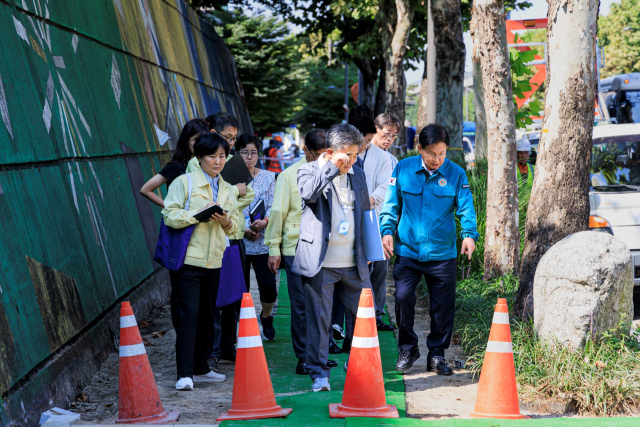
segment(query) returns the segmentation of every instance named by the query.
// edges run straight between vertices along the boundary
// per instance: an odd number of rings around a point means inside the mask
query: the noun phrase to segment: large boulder
[[[630,251],[623,242],[606,233],[590,231],[585,231],[568,236],[550,248],[540,261],[535,274],[533,291],[535,327],[541,340],[556,341],[575,348],[582,347],[590,334],[598,334],[616,327],[620,321],[631,322],[633,315],[633,283]]]

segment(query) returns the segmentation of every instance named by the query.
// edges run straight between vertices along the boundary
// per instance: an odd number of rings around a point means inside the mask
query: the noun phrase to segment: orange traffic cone
[[[120,339],[119,388],[119,416],[115,423],[126,424],[140,423],[155,424],[176,421],[180,415],[180,411],[165,411],[159,396],[155,381],[133,311],[129,302],[122,302],[121,307],[120,327],[121,331]]]
[[[362,289],[355,327],[346,380],[341,404],[329,404],[330,418],[361,417],[392,418],[399,418],[398,410],[395,405],[388,405],[386,402],[378,337],[375,316],[375,311],[371,289]]]
[[[231,408],[216,421],[231,420],[242,420],[285,417],[293,411],[289,408],[282,408],[276,404],[274,392],[267,365],[256,316],[254,304],[250,293],[244,293],[241,306],[232,402]]]
[[[529,418],[520,414],[516,381],[507,302],[505,298],[498,298],[480,378],[479,387],[474,411],[470,414],[472,418],[483,418],[516,419]]]

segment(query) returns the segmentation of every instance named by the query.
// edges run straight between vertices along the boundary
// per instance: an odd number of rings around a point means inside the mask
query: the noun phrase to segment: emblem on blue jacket
[[[438,180],[438,184],[441,186],[445,186],[447,184],[447,180],[444,178],[442,178]]]

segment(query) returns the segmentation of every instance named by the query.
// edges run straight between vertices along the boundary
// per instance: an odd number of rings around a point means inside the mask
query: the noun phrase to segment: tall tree
[[[622,0],[619,4],[613,3],[607,16],[599,17],[599,42],[605,49],[605,67],[603,71],[603,77],[625,73],[640,72],[640,0]]]
[[[428,76],[427,61],[427,53],[425,50],[424,59],[424,69],[421,84],[420,96],[419,101],[418,114],[416,126],[417,133],[419,134],[423,128],[427,125],[427,107],[428,89],[427,80]]]
[[[595,68],[595,40],[597,32],[598,0],[575,0],[571,3],[561,0],[549,0],[547,35],[547,72],[544,116],[534,179],[529,205],[525,230],[525,244],[520,273],[520,283],[515,306],[516,312],[533,316],[533,295],[534,277],[538,262],[550,247],[568,235],[588,229],[589,207],[589,172],[587,159],[591,150],[595,95],[597,91],[597,76]]]
[[[518,194],[516,173],[515,120],[512,87],[510,57],[507,43],[504,4],[502,0],[476,0],[473,12],[476,54],[479,58],[481,66],[488,139],[488,183],[484,266],[486,279],[518,270],[520,238],[518,223]]]
[[[229,12],[223,11],[209,14],[221,32],[236,62],[239,76],[243,86],[247,106],[254,130],[264,133],[278,131],[292,122],[303,85],[307,77],[307,72],[301,64],[302,59],[299,50],[299,42],[291,32],[285,21],[263,15],[256,15],[249,17],[238,11]]]
[[[406,134],[404,125],[405,111],[406,84],[404,71],[408,40],[411,29],[411,24],[414,13],[414,8],[410,6],[410,0],[379,0],[379,9],[376,17],[381,42],[385,65],[386,111],[397,115],[400,120],[401,128],[398,134],[398,144],[401,148],[406,145]]]
[[[482,75],[482,68],[480,65],[480,58],[477,47],[477,24],[475,19],[471,19],[470,32],[473,42],[472,62],[473,70],[474,103],[475,109],[475,124],[476,126],[474,151],[476,163],[487,157],[488,148],[487,144],[488,142],[487,127],[484,100],[484,93]]]
[[[431,9],[433,17],[435,37],[437,88],[437,102],[436,121],[445,127],[449,133],[451,141],[451,148],[462,149],[463,109],[464,77],[465,51],[460,0],[432,0]]]

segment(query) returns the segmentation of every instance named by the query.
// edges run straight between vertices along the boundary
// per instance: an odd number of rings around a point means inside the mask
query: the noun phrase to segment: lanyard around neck
[[[342,204],[342,202],[340,198],[336,188],[333,182],[334,181],[331,181],[331,185],[333,189],[333,192],[341,207],[343,211],[346,221],[348,218],[349,205],[351,202],[351,198],[350,181],[348,175],[346,176],[347,184],[347,204]]]

